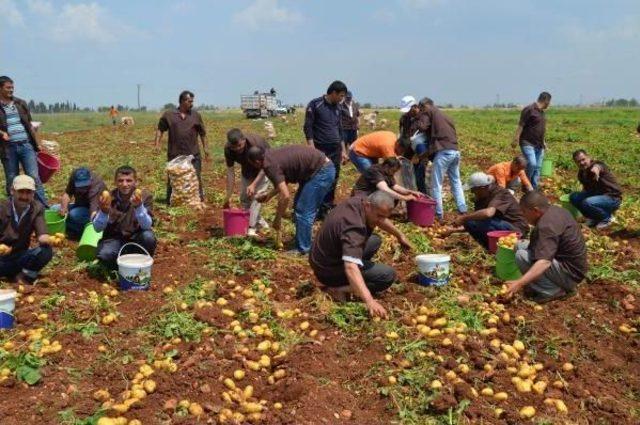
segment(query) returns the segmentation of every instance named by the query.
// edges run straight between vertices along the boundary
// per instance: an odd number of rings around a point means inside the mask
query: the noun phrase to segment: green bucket
[[[76,250],[76,254],[79,261],[93,261],[96,257],[97,246],[103,235],[103,232],[99,232],[95,231],[92,223],[88,223],[85,227],[80,240],[78,246]]]
[[[554,164],[553,160],[549,159],[544,159],[542,163],[542,165],[540,175],[544,177],[550,177],[553,175],[554,171]]]
[[[564,194],[566,195],[562,195],[559,199],[562,207],[570,212],[574,218],[578,219],[581,215],[580,211],[569,201],[570,195],[568,194]]]
[[[508,280],[514,280],[520,278],[522,275],[519,268],[516,263],[515,258],[515,251],[510,249],[499,246],[496,255],[496,275],[501,279],[505,281]]]
[[[53,235],[57,233],[64,234],[66,229],[66,216],[61,216],[58,211],[48,209],[44,211],[44,216],[49,235]]]

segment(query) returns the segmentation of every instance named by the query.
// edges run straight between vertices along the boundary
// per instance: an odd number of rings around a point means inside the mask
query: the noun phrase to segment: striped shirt
[[[3,108],[6,115],[7,127],[7,131],[10,137],[10,142],[21,142],[28,141],[29,137],[27,133],[25,128],[22,123],[17,109],[14,102],[7,104],[2,104],[2,108]]]

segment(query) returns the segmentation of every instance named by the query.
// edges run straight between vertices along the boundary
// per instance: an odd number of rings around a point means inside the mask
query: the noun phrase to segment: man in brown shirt
[[[358,138],[358,133],[360,121],[360,110],[358,104],[353,101],[353,96],[351,91],[347,91],[344,101],[340,105],[342,126],[343,138],[346,150],[348,150],[350,145]]]
[[[530,241],[524,240],[517,244],[516,262],[523,275],[520,279],[504,282],[507,286],[506,298],[510,298],[524,287],[525,296],[536,302],[543,303],[559,299],[564,299],[575,294],[577,285],[584,279],[588,271],[586,246],[580,227],[567,210],[550,204],[547,198],[538,191],[530,191],[521,198],[520,205],[524,215],[531,225],[535,226],[532,232]]]
[[[394,205],[394,198],[383,192],[377,191],[367,197],[353,197],[341,203],[329,213],[317,234],[310,254],[309,261],[315,275],[331,295],[338,299],[343,299],[346,294],[353,293],[364,301],[371,316],[386,317],[388,312],[372,296],[390,287],[396,279],[396,272],[392,267],[371,261],[381,245],[381,237],[372,233],[377,226],[395,237],[404,249],[412,249],[411,244],[403,233],[395,227],[389,219]]]
[[[486,249],[488,249],[488,232],[502,230],[516,231],[525,236],[528,232],[529,227],[517,201],[508,190],[497,185],[493,177],[482,172],[476,172],[470,177],[468,186],[475,196],[475,212],[459,216],[455,221],[456,225],[462,225],[469,234]]]
[[[204,202],[204,194],[201,176],[202,170],[202,159],[199,148],[197,138],[200,137],[205,161],[209,162],[209,153],[206,134],[206,130],[201,116],[197,111],[193,110],[194,94],[189,91],[183,91],[179,97],[179,107],[175,110],[166,111],[162,116],[159,121],[156,133],[155,144],[156,149],[160,149],[160,144],[163,134],[168,131],[168,162],[180,155],[193,155],[192,163],[196,171],[199,183],[200,199]],[[167,185],[167,203],[169,204],[172,189],[169,182]]]
[[[622,191],[615,177],[604,162],[596,161],[589,157],[585,151],[581,149],[574,152],[573,157],[574,161],[579,168],[578,179],[583,186],[583,191],[571,193],[570,197],[570,201],[583,215],[586,219],[587,226],[594,226],[598,229],[604,229],[610,226],[614,222],[614,218],[613,214],[620,206],[622,198]]]
[[[222,207],[226,209],[230,207],[230,201],[235,183],[235,175],[234,164],[237,163],[241,165],[241,182],[240,201],[243,209],[250,211],[250,215],[248,235],[254,237],[257,233],[257,228],[269,228],[268,224],[260,215],[261,204],[251,197],[247,195],[247,188],[255,179],[261,170],[253,166],[248,159],[248,152],[251,147],[257,146],[266,149],[270,148],[266,140],[257,134],[247,133],[243,133],[240,129],[234,128],[227,133],[227,142],[224,149],[224,154],[227,167],[226,192],[226,197]],[[256,185],[256,192],[259,193],[267,190],[268,186],[268,181],[263,175]]]
[[[44,218],[44,210],[42,204],[34,200],[36,185],[34,180],[26,175],[19,175],[14,178],[12,185],[10,198],[0,201],[0,277],[15,278],[20,284],[30,284],[34,282],[40,272],[52,259],[53,251],[49,243],[49,238]],[[39,246],[35,248],[30,248],[31,237],[34,232]]]
[[[331,188],[336,178],[336,171],[333,162],[328,159],[325,154],[309,146],[292,145],[274,149],[266,150],[261,147],[253,147],[249,149],[248,156],[250,163],[255,167],[262,170],[247,190],[248,196],[254,196],[260,178],[266,175],[275,187],[271,192],[257,195],[255,199],[262,203],[267,202],[278,193],[279,199],[273,226],[276,231],[276,246],[281,245],[281,218],[285,212],[291,197],[287,184],[292,183],[299,183],[293,203],[295,226],[296,226],[295,249],[288,253],[293,254],[307,254],[311,247],[312,227],[324,198]]]
[[[420,115],[420,107],[414,96],[404,96],[401,101],[400,110],[403,114],[399,120],[399,132],[402,139],[410,140],[415,136],[418,131],[418,119]],[[420,193],[427,194],[426,179],[426,166],[424,161],[419,161],[413,164],[413,172],[415,180],[415,185]],[[403,155],[407,159],[411,160],[416,153],[413,149],[406,149]]]
[[[401,168],[400,160],[394,157],[387,158],[380,164],[375,164],[368,168],[357,180],[354,185],[352,192],[352,196],[367,196],[378,190],[382,191],[388,194],[396,200],[409,201],[421,196],[421,193],[407,189],[396,183],[394,176]]]

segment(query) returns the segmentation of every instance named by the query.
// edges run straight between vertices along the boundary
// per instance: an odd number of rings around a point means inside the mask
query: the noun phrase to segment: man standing
[[[261,204],[252,197],[247,195],[247,187],[255,180],[261,170],[249,163],[248,154],[250,148],[256,146],[267,150],[269,146],[265,139],[258,135],[249,133],[244,134],[241,130],[234,128],[227,133],[227,142],[224,149],[224,154],[227,166],[226,195],[223,208],[229,208],[231,196],[234,190],[235,180],[235,175],[234,164],[237,163],[241,165],[241,182],[240,201],[243,209],[250,211],[250,216],[248,234],[250,236],[256,236],[258,226],[265,229],[269,227],[265,220],[260,215]],[[256,181],[255,192],[260,193],[266,190],[268,186],[268,181],[263,174],[257,183]]]
[[[586,219],[586,224],[591,227],[595,225],[596,228],[600,230],[609,227],[615,220],[613,214],[620,206],[622,198],[622,191],[615,177],[604,162],[596,161],[589,157],[585,151],[581,149],[574,152],[573,157],[574,161],[579,168],[578,179],[583,187],[583,191],[571,193],[570,197],[570,201],[583,215]]]
[[[420,108],[416,100],[413,96],[404,96],[401,101],[400,110],[403,114],[399,120],[399,132],[402,138],[408,140],[412,139],[418,131],[418,118],[420,114]],[[423,161],[419,161],[413,164],[414,174],[416,182],[416,186],[419,192],[426,194],[427,190],[425,181],[426,175],[426,167]],[[403,155],[411,160],[415,153],[411,148]]]
[[[527,175],[534,189],[538,188],[539,179],[546,146],[545,138],[546,124],[545,110],[549,107],[551,100],[551,95],[547,92],[541,92],[537,101],[525,107],[521,112],[520,119],[512,145],[513,149],[519,143],[521,150],[527,161]]]
[[[193,159],[192,163],[196,171],[199,183],[200,200],[204,202],[204,193],[201,176],[202,170],[202,159],[197,139],[200,135],[205,162],[209,162],[209,153],[206,134],[206,130],[201,116],[197,111],[193,110],[194,94],[189,91],[183,91],[179,96],[179,107],[175,110],[165,112],[160,119],[157,128],[155,140],[155,145],[156,149],[160,149],[160,143],[164,132],[169,131],[168,142],[168,162],[181,155],[193,155]],[[167,188],[167,202],[169,205],[172,189],[168,181]]]
[[[8,76],[0,76],[0,156],[4,169],[7,195],[10,196],[12,181],[19,173],[20,164],[28,176],[32,177],[35,182],[37,199],[47,208],[47,202],[46,195],[38,173],[37,153],[40,149],[36,133],[31,123],[32,119],[26,101],[13,96],[14,90],[14,82]]]
[[[49,243],[49,238],[44,218],[44,212],[42,204],[34,201],[34,193],[36,189],[35,181],[27,175],[19,175],[14,178],[9,199],[0,201],[0,244],[3,248],[0,258],[0,277],[15,278],[19,284],[33,284],[40,271],[52,260],[53,251]],[[39,245],[35,248],[29,249],[33,232]]]
[[[347,151],[349,147],[358,137],[358,133],[360,121],[360,112],[358,104],[354,102],[352,93],[348,91],[343,103],[341,105],[341,120],[343,135],[343,140],[345,144],[345,148]]]
[[[110,108],[109,115],[112,121],[112,124],[115,128],[115,125],[116,127],[117,117],[119,113],[116,107],[112,105]]]
[[[527,165],[527,161],[525,157],[521,155],[515,157],[512,161],[501,162],[491,166],[488,170],[488,174],[494,177],[497,185],[510,190],[513,195],[521,185],[526,193],[534,189],[526,175],[525,170]]]
[[[99,207],[99,200],[100,196],[107,188],[102,178],[85,167],[81,167],[74,170],[69,178],[67,186],[61,200],[60,211],[60,215],[67,216],[66,223],[66,230],[70,239],[79,239],[83,232],[85,226],[97,212]],[[70,203],[73,197],[74,203]]]
[[[541,192],[533,191],[524,195],[519,202],[524,215],[530,224],[534,226],[530,241],[525,240],[517,243],[516,262],[523,275],[519,279],[505,282],[507,289],[506,297],[510,298],[523,288],[525,296],[540,304],[555,300],[567,298],[575,294],[577,285],[585,278],[588,269],[586,245],[580,227],[567,210],[557,206],[550,205],[548,200]]]
[[[319,281],[327,287],[327,291],[336,299],[344,299],[347,294],[352,293],[359,297],[366,305],[372,317],[386,317],[387,313],[384,307],[375,300],[372,295],[388,289],[396,280],[396,271],[388,265],[374,263],[372,259],[381,246],[382,241],[380,237],[372,232],[378,227],[395,237],[403,248],[409,250],[413,248],[404,234],[393,225],[389,218],[394,207],[394,199],[387,193],[376,191],[365,198],[357,196],[344,201],[329,213],[317,234],[309,258],[310,265]]]
[[[322,216],[334,206],[336,184],[339,178],[341,163],[347,159],[347,154],[342,137],[342,129],[340,105],[347,93],[347,87],[342,81],[334,81],[328,88],[326,94],[311,101],[307,106],[303,130],[308,144],[325,154],[334,163],[336,177],[330,190],[325,197],[320,215]]]

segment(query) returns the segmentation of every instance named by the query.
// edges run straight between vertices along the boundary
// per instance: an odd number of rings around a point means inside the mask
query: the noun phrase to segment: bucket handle
[[[136,246],[142,250],[147,256],[151,257],[151,256],[147,250],[142,246],[141,245],[134,242],[127,242],[129,243],[125,243],[120,249],[118,253],[118,258],[120,258],[123,250],[126,246],[132,245]]]

